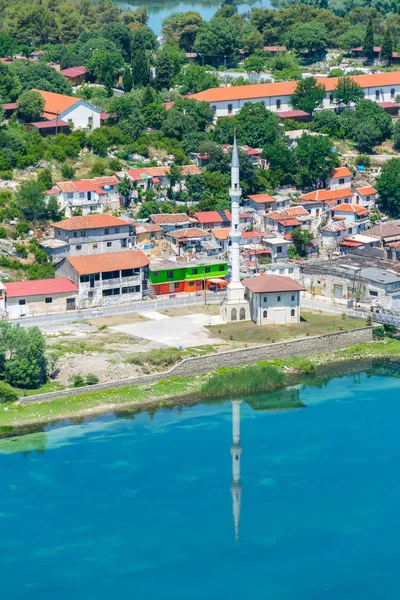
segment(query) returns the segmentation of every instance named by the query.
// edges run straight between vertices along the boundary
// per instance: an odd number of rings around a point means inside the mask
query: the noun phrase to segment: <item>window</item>
[[[393,87],[390,92],[391,99],[392,98],[396,97],[395,96],[395,90]]]
[[[214,115],[215,115],[217,107],[215,106],[217,105],[213,105],[212,108],[212,109],[214,113]]]
[[[90,129],[93,125],[93,118],[94,117],[90,116],[88,118],[88,126]]]
[[[267,301],[267,297],[265,295],[263,298],[263,301],[266,305]]]
[[[366,201],[369,202],[370,200],[370,196],[366,196]]]
[[[279,273],[280,275],[284,275],[285,271],[284,267],[283,269],[279,269]]]
[[[379,100],[380,96],[380,91],[378,90],[375,91],[376,100]]]
[[[171,279],[174,277],[174,273],[173,270],[168,270],[167,273],[167,279]]]
[[[294,272],[294,268],[289,268],[289,274],[293,274]]]
[[[116,233],[120,233],[120,228],[118,227],[115,228],[115,233],[118,234]]]
[[[66,195],[67,199],[69,199],[73,198],[73,193],[67,193]]]
[[[329,104],[332,104],[330,105],[334,104],[334,98],[333,94],[330,94],[329,99]]]
[[[111,232],[110,231],[107,227],[104,231],[104,235],[107,235]]]
[[[211,267],[205,267],[205,273],[210,273],[211,271]]]
[[[277,296],[277,302],[280,302],[281,300],[281,296]]]
[[[195,268],[193,269],[192,270],[192,274],[194,275],[198,274],[198,270],[199,269]]]
[[[156,278],[158,278],[160,274],[159,272],[153,272],[153,276]]]
[[[282,246],[277,246],[277,253],[282,253]]]
[[[80,245],[76,245],[76,250],[78,251],[82,249],[82,246]]]
[[[97,243],[93,243],[92,247],[94,248],[92,249],[97,249],[98,248],[98,244]]]
[[[370,290],[369,294],[371,295],[369,296],[378,297],[378,292],[376,291]]]
[[[94,296],[94,292],[92,291],[88,291],[88,299],[93,299]]]
[[[120,288],[113,288],[111,289],[103,290],[102,293],[103,296],[108,296],[119,295],[120,293]]]
[[[232,114],[233,105],[232,104],[228,104],[228,114]]]
[[[102,274],[102,280],[106,280],[115,279],[120,277],[120,271],[118,270],[114,271],[104,272]]]
[[[140,269],[123,269],[121,272],[121,277],[138,276],[140,273]]]
[[[112,246],[112,242],[107,242],[107,247],[111,247]]]
[[[345,183],[345,179],[343,178],[339,178],[339,184],[344,184]]]
[[[75,230],[73,233],[73,237],[76,238],[77,237],[77,233]]]
[[[52,303],[52,297],[46,297],[45,299],[45,303],[48,304]]]
[[[133,286],[123,287],[122,290],[122,294],[132,293],[136,293],[140,292],[140,285],[135,285],[137,286]]]
[[[179,282],[175,282],[174,285],[174,289],[179,289],[180,284]]]
[[[217,270],[222,271],[226,270],[225,269],[225,266],[223,265],[219,265],[219,269]]]
[[[267,310],[264,310],[263,313],[263,318],[266,319],[267,317],[267,313],[268,315]]]
[[[291,316],[294,317],[295,315],[295,309],[292,309],[291,312]]]
[[[100,277],[100,274],[98,273],[94,273],[96,274],[81,275],[80,278],[80,282],[82,283],[86,283],[91,281],[99,281]]]
[[[278,111],[281,107],[281,101],[279,98],[276,102],[276,107]]]
[[[291,301],[295,301],[295,295],[291,295]]]
[[[19,305],[22,306],[26,304],[26,300],[24,299],[20,299],[19,301]]]

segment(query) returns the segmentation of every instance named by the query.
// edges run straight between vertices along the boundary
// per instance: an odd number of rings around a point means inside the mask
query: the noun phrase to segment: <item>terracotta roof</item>
[[[250,239],[260,237],[264,236],[263,235],[263,233],[259,231],[243,231],[241,235],[243,239]]]
[[[184,238],[188,239],[192,238],[196,238],[205,237],[210,235],[210,233],[202,229],[196,227],[191,228],[183,229],[178,229],[167,233],[167,235],[174,238],[178,240],[182,240]]]
[[[301,223],[298,219],[292,218],[290,219],[284,219],[278,220],[278,223],[284,227],[292,226],[296,227],[301,225]]]
[[[309,113],[306,112],[302,110],[294,110],[290,111],[284,111],[277,113],[280,119],[285,119],[300,117],[310,117]]]
[[[379,238],[383,238],[398,235],[400,235],[400,226],[390,223],[385,223],[374,227],[368,230],[368,236]]]
[[[211,233],[215,236],[214,237],[220,241],[228,240],[230,235],[230,231],[228,227],[224,227],[226,228],[217,228],[213,229]]]
[[[230,223],[231,219],[231,213],[227,210],[222,210],[220,211],[203,211],[195,212],[194,216],[199,222],[203,224],[214,223]]]
[[[151,167],[147,168],[133,169],[126,171],[126,173],[133,181],[140,181],[147,177],[148,178],[159,177],[163,177],[167,176],[170,170],[170,167]],[[180,169],[182,176],[192,175],[196,175],[201,174],[200,168],[196,165],[182,165]]]
[[[360,193],[362,195],[373,195],[377,193],[377,191],[371,186],[364,186],[366,187],[357,188],[357,190],[356,191]]]
[[[6,103],[2,105],[3,110],[7,111],[10,110],[17,110],[18,108],[18,104],[15,102],[9,102],[11,103]]]
[[[245,279],[242,282],[247,288],[256,293],[302,291],[306,290],[303,286],[291,278],[277,275],[263,275]]]
[[[248,198],[253,201],[253,202],[262,204],[263,203],[272,203],[278,201],[273,197],[265,193],[259,193],[261,194],[257,194],[249,195]]]
[[[92,229],[125,226],[129,225],[129,222],[105,213],[103,214],[94,214],[90,215],[73,217],[59,222],[53,223],[53,227],[68,231],[87,229]]]
[[[340,245],[348,247],[358,247],[363,246],[363,244],[362,242],[358,242],[354,240],[348,240],[346,237],[344,240],[340,242]]]
[[[136,250],[128,250],[123,252],[108,253],[93,255],[70,257],[66,259],[73,267],[79,275],[91,274],[95,273],[134,268],[141,268],[147,266],[150,262],[143,252]]]
[[[62,193],[81,192],[92,191],[96,191],[100,193],[105,193],[102,187],[107,185],[112,186],[118,185],[119,181],[116,176],[110,176],[106,177],[98,177],[90,179],[72,181],[60,182],[56,182],[54,185],[58,187]]]
[[[41,90],[32,90],[39,93],[45,101],[44,110],[42,116],[48,119],[54,119],[55,116],[62,113],[77,103],[82,101],[80,98],[65,95]]]
[[[152,224],[150,223],[148,224],[137,224],[135,225],[136,233],[144,233],[157,232],[161,232],[163,231],[162,227],[156,224]]]
[[[369,211],[365,208],[359,205],[353,204],[340,204],[331,209],[334,212],[342,212],[353,213],[359,215],[365,215],[369,214]]]
[[[269,219],[274,221],[278,221],[283,218],[287,216],[287,214],[285,210],[282,210],[278,211],[272,211],[268,213],[264,214],[264,218]]]
[[[307,210],[302,206],[296,206],[294,207],[290,207],[285,209],[285,212],[292,217],[301,216],[305,216],[310,217],[310,216]]]
[[[83,66],[76,66],[78,67],[73,67],[64,69],[60,71],[61,74],[67,78],[73,78],[77,77],[81,75],[84,75],[88,73],[87,69]]]
[[[300,200],[322,201],[323,202],[330,200],[334,200],[352,197],[354,192],[348,188],[339,188],[341,189],[331,190],[323,189],[304,194],[300,196]]]
[[[185,213],[175,213],[171,214],[167,213],[163,214],[150,214],[150,218],[152,222],[161,225],[171,224],[171,225],[179,223],[191,223],[196,222],[196,219],[191,218]]]
[[[352,177],[352,174],[350,170],[346,167],[340,167],[333,169],[333,170],[331,174],[331,178],[335,178]]]
[[[288,81],[242,86],[235,86],[224,88],[211,88],[190,96],[198,101],[215,102],[233,100],[240,100],[261,98],[277,96],[291,96],[297,85],[297,81]],[[352,79],[363,88],[388,86],[400,84],[400,71],[390,72],[366,75],[352,76]],[[318,78],[317,81],[325,86],[327,92],[331,92],[336,88],[339,78],[335,77],[329,78]]]
[[[277,52],[285,52],[286,50],[286,46],[264,46],[263,49],[264,51]]]
[[[332,221],[322,228],[322,231],[330,232],[334,232],[343,231],[351,227],[353,225],[351,225],[345,221]]]
[[[38,122],[33,122],[26,124],[28,125],[36,127],[38,129],[47,129],[59,127],[69,127],[69,123],[65,121],[58,119],[59,120],[54,119],[50,120]]]
[[[252,219],[252,215],[250,213],[244,212],[239,214],[239,219]]]
[[[73,292],[77,292],[78,290],[77,286],[67,278],[57,278],[55,279],[47,279],[16,282],[5,282],[4,284],[6,291],[7,297],[11,298],[27,296],[50,295]]]

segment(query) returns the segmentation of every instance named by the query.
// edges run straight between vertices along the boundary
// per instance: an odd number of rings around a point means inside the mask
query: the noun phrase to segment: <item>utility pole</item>
[[[206,282],[205,273],[203,276],[204,295],[204,304],[207,305],[207,297]]]

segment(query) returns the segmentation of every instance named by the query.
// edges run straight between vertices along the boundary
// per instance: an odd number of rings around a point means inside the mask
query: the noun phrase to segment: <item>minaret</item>
[[[236,544],[238,543],[239,537],[239,528],[241,504],[241,498],[242,486],[240,480],[240,459],[242,452],[242,448],[240,444],[240,410],[241,400],[232,400],[232,434],[233,440],[231,448],[232,464],[232,483],[230,488],[232,496],[232,502],[235,538]]]
[[[228,301],[236,300],[240,302],[244,300],[244,287],[240,281],[240,242],[241,236],[239,214],[239,208],[241,193],[239,171],[239,160],[236,136],[235,134],[232,153],[231,174],[231,186],[229,192],[231,200],[231,213],[232,217],[230,234],[231,244],[231,280],[228,286]]]

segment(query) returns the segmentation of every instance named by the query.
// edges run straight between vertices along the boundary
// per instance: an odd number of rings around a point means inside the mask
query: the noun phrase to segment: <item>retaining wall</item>
[[[288,358],[322,353],[351,346],[363,342],[370,342],[373,338],[372,328],[368,327],[318,336],[303,338],[286,342],[265,345],[184,359],[181,363],[173,367],[169,371],[93,385],[25,397],[20,399],[19,403],[25,405],[51,401],[65,397],[131,386],[143,385],[156,383],[161,380],[173,377],[184,377],[207,373],[223,367],[227,368],[247,365],[263,360],[270,360],[278,358]]]

